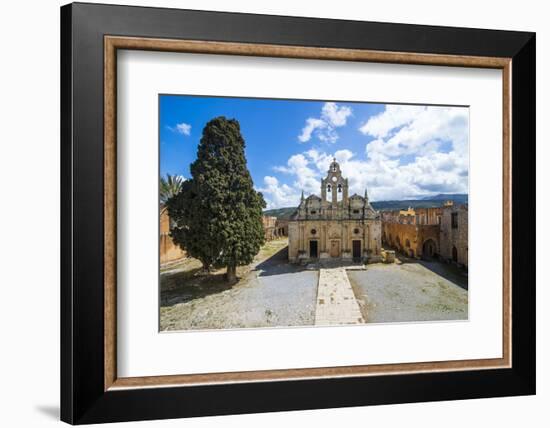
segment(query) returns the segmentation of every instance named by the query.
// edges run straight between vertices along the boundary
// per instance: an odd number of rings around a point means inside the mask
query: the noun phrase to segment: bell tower
[[[333,207],[336,207],[339,201],[342,201],[345,206],[348,202],[348,180],[342,177],[340,166],[334,157],[332,164],[331,162],[326,178],[322,179],[321,184],[321,191],[322,199],[325,200],[329,199],[331,202]]]

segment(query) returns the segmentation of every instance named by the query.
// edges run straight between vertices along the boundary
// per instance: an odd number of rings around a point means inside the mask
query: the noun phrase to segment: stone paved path
[[[331,325],[354,324],[361,324],[365,322],[355,296],[344,267],[336,267],[332,268],[321,268],[319,271],[319,278],[315,316],[315,325]]]

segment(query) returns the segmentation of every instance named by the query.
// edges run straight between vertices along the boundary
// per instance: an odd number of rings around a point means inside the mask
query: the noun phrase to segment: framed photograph
[[[61,154],[62,158],[61,419],[75,424],[535,394],[535,37],[533,33],[75,3],[61,7]]]

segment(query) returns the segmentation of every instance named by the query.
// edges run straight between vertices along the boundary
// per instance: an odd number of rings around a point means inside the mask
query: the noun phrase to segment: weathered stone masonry
[[[321,197],[312,194],[305,199],[303,193],[300,204],[288,223],[289,249],[289,260],[292,262],[309,261],[317,259],[352,259],[366,261],[379,261],[381,245],[381,225],[380,214],[371,207],[366,190],[364,197],[355,194],[348,196],[348,180],[342,176],[339,164],[334,160],[331,164],[326,177],[321,180]]]
[[[438,258],[468,268],[468,205],[455,205],[450,201],[446,201],[443,207],[413,209],[382,212],[382,242],[385,247],[393,248],[409,257],[418,258]]]
[[[447,207],[443,210],[443,214],[441,222],[440,243],[440,256],[444,259],[466,267],[468,266],[468,205],[460,205]]]

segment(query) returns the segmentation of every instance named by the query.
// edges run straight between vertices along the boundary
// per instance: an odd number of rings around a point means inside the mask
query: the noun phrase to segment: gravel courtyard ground
[[[161,295],[160,324],[161,330],[214,329],[297,326],[314,324],[318,271],[288,264],[287,259],[287,240],[270,241],[262,249],[251,266],[239,268],[238,274],[241,278],[238,283],[232,286],[226,285],[223,279],[223,270],[207,275],[199,275],[200,266],[190,258],[161,273]]]
[[[237,268],[240,281],[231,287],[224,280],[225,268],[206,274],[201,273],[201,265],[197,260],[189,258],[161,267],[161,290],[160,331],[179,330],[195,330],[301,326],[314,325],[320,264],[312,264],[307,267],[288,264],[288,243],[286,239],[266,242],[251,265]],[[368,264],[365,270],[346,270],[363,318],[367,323],[402,322],[449,320],[465,320],[468,316],[468,277],[462,271],[443,263],[403,259],[394,264]]]
[[[438,262],[423,262],[416,261],[400,264],[376,264],[368,265],[366,271],[348,271],[348,275],[366,322],[401,322],[447,320],[464,320],[468,318],[468,303],[467,278],[451,267]]]

